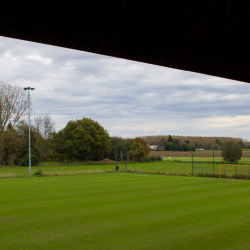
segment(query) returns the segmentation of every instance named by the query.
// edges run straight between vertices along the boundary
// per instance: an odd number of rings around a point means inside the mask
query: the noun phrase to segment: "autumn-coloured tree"
[[[147,155],[150,153],[151,149],[147,144],[147,143],[144,139],[140,137],[136,137],[133,141],[132,143],[139,143],[142,147],[146,156]]]
[[[142,161],[145,156],[145,152],[141,144],[134,141],[133,141],[131,145],[130,144],[129,156],[132,160],[141,161]]]

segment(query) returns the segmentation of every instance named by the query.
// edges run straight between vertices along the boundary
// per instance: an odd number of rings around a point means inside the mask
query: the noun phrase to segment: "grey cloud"
[[[89,117],[98,121],[112,134],[124,136],[128,135],[133,136],[149,134],[156,134],[215,135],[231,134],[232,136],[245,135],[247,129],[246,125],[222,128],[206,126],[213,117],[232,117],[249,115],[248,101],[250,97],[249,84],[234,81],[215,77],[130,61],[89,53],[50,46],[0,37],[0,69],[1,81],[23,86],[31,86],[37,89],[32,92],[33,104],[33,110],[39,111],[46,111],[55,117],[58,130],[64,127],[69,120],[84,117]],[[247,134],[244,138],[250,137]]]

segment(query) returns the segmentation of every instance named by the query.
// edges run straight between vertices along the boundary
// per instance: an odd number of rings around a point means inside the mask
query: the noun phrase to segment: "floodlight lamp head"
[[[34,90],[36,88],[31,88],[31,90]]]
[[[22,88],[25,90],[27,90],[27,88]]]

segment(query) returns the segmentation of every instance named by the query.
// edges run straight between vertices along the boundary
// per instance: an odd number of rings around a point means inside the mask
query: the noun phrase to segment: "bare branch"
[[[2,154],[4,145],[3,144],[3,134],[9,124],[11,124],[13,128],[14,127],[24,120],[25,116],[24,115],[27,109],[28,103],[28,97],[27,95],[20,86],[14,85],[10,85],[6,83],[0,82],[0,143],[1,141],[0,148],[0,164],[2,164]]]
[[[35,115],[34,118],[34,125],[37,130],[42,136],[45,140],[47,139],[49,134],[55,131],[55,124],[52,120],[51,116],[49,114],[45,113],[44,115]]]
[[[1,127],[1,131],[4,131],[9,123],[11,123],[14,128],[20,122],[21,122],[27,109],[28,103],[28,99],[27,95],[20,86],[18,86],[14,85],[14,86],[1,82],[0,85],[0,107]]]

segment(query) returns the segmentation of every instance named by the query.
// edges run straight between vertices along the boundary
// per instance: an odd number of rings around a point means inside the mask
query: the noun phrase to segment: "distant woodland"
[[[173,140],[178,140],[180,144],[191,144],[193,147],[198,148],[210,149],[214,146],[222,146],[225,142],[230,141],[239,142],[242,146],[242,148],[246,148],[250,145],[250,141],[246,140],[241,139],[243,138],[222,137],[216,137],[196,136],[188,136],[172,135]],[[152,145],[163,146],[166,141],[168,140],[169,136],[170,135],[157,135],[155,136],[145,136],[141,137],[148,143],[146,144]]]

